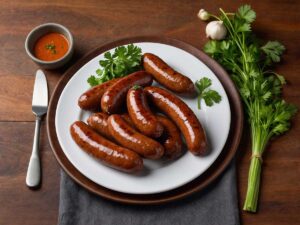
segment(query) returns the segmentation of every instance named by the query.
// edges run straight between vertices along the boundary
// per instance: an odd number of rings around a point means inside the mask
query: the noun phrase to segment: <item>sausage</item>
[[[192,81],[186,76],[178,72],[173,69],[159,57],[153,54],[149,53],[145,53],[143,56],[142,61],[145,71],[149,72],[154,77],[157,82],[164,86],[168,89],[179,94],[182,94],[191,96],[195,96],[196,93],[194,85]]]
[[[101,112],[97,113],[93,113],[87,120],[88,125],[101,135],[110,140],[114,140],[113,136],[110,133],[108,129],[108,122],[107,122],[109,115],[105,113]],[[128,114],[121,114],[122,118],[133,128],[135,129],[135,126],[132,121]]]
[[[181,134],[179,130],[173,122],[164,116],[156,115],[158,116],[156,116],[159,122],[163,125],[164,129],[163,135],[159,138],[165,149],[165,154],[163,155],[167,158],[172,159],[179,157],[181,155],[182,151],[183,144],[182,143]]]
[[[208,145],[205,132],[196,116],[192,110],[180,99],[178,97],[163,89],[158,87],[146,87],[144,90],[146,94],[155,106],[171,118],[172,120],[178,127],[182,133],[186,141],[187,145],[189,151],[196,155],[202,155],[206,154],[208,149]]]
[[[126,101],[126,95],[128,90],[134,85],[144,86],[148,86],[151,85],[153,80],[151,75],[148,73],[144,71],[138,71],[120,79],[106,90],[101,99],[101,107],[103,111],[109,114],[120,112],[122,104]]]
[[[131,173],[132,172],[140,171],[143,167],[143,160],[139,155],[132,151],[111,142],[95,132],[95,131],[83,122],[81,121],[76,121],[71,125],[70,130],[71,135],[76,144],[80,147],[86,152],[99,160],[108,166],[122,171]]]
[[[164,152],[164,149],[162,145],[156,141],[138,132],[127,123],[124,120],[121,115],[113,114],[108,119],[108,127],[111,134],[118,143],[123,146],[136,152],[142,156],[146,158],[155,159],[161,158]]]
[[[85,110],[94,110],[101,107],[100,106],[101,98],[104,93],[107,89],[109,87],[118,81],[121,78],[118,78],[111,80],[96,86],[95,86],[88,90],[79,97],[78,102],[79,107]]]
[[[151,111],[148,105],[147,101],[146,96],[142,88],[132,88],[128,91],[127,96],[127,107],[129,115],[132,121],[135,126],[139,131],[147,136],[155,138],[157,138],[161,136],[163,131],[163,127],[159,122],[155,116]]]
[[[130,114],[125,113],[123,114],[121,114],[121,116],[132,128],[136,129],[136,128],[131,119],[129,115]]]
[[[108,127],[107,121],[109,116],[108,114],[101,112],[97,113],[93,113],[92,116],[91,114],[87,120],[88,125],[91,127],[100,134],[106,138],[110,140],[114,140],[113,139],[109,132]]]

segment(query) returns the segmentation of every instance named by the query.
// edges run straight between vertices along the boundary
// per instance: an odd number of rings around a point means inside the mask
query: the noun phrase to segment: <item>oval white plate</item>
[[[103,165],[98,161],[87,154],[78,147],[70,135],[69,128],[72,123],[77,120],[86,121],[91,112],[84,111],[79,108],[77,104],[78,97],[90,87],[85,80],[99,67],[99,60],[104,58],[103,54],[96,57],[91,60],[75,73],[65,87],[60,97],[57,105],[55,122],[58,139],[61,146],[65,154],[70,161],[81,173],[94,182],[102,186],[115,191],[132,194],[150,194],[164,192],[181,186],[191,181],[206,171],[210,166],[214,162],[221,152],[227,139],[230,127],[231,113],[228,98],[221,84],[213,72],[201,61],[189,53],[176,47],[164,44],[148,42],[136,43],[141,48],[143,53],[148,52],[154,53],[160,57],[176,70],[190,77],[194,82],[199,79],[205,76],[212,80],[212,84],[211,88],[219,92],[222,97],[222,101],[212,107],[208,107],[202,102],[200,111],[197,107],[197,99],[192,99],[182,98],[195,113],[206,131],[211,147],[211,153],[205,157],[195,156],[188,152],[178,159],[172,162],[144,160],[145,170],[139,175],[126,174],[110,168]]]

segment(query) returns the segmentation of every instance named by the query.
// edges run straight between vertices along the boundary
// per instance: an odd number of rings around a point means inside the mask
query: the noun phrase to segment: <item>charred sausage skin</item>
[[[100,106],[101,99],[104,93],[107,89],[107,88],[111,86],[119,80],[119,78],[115,79],[114,79],[101,84],[93,87],[85,92],[79,97],[78,102],[79,107],[85,110],[95,110],[101,107]]]
[[[130,173],[138,171],[143,168],[143,162],[140,156],[134,152],[130,150],[123,147],[117,145],[109,141],[97,133],[91,128],[82,121],[76,121],[71,125],[70,130],[71,135],[73,139],[79,147],[89,154],[96,158],[108,166],[116,169]]]
[[[178,157],[182,154],[182,149],[183,145],[182,143],[181,134],[179,130],[173,122],[164,116],[158,115],[156,115],[157,118],[159,122],[163,125],[164,129],[163,135],[159,138],[165,149],[165,153],[164,156],[169,159],[174,159]]]
[[[191,96],[195,96],[196,93],[194,85],[192,81],[186,76],[178,72],[173,69],[159,57],[151,53],[145,53],[143,56],[142,61],[144,69],[152,75],[155,79],[158,82],[168,89],[179,94],[181,94]]]
[[[92,116],[91,114],[87,120],[88,125],[91,127],[100,134],[106,138],[110,140],[112,140],[112,138],[108,130],[108,126],[107,122],[109,115],[103,112],[99,112],[97,113],[93,113]]]
[[[133,128],[123,119],[121,115],[113,114],[108,119],[108,127],[111,134],[118,143],[123,146],[136,152],[142,156],[146,158],[157,159],[161,158],[164,152],[164,149],[162,145],[156,141],[138,132]]]
[[[148,86],[152,84],[153,80],[152,76],[148,73],[144,71],[138,71],[120,79],[106,90],[101,99],[101,110],[109,114],[113,114],[121,111],[123,103],[126,102],[126,95],[128,91],[131,87],[135,85],[143,86]]]
[[[147,102],[146,96],[142,88],[132,88],[128,91],[127,96],[127,107],[129,115],[132,121],[135,126],[139,131],[147,136],[155,138],[157,138],[161,136],[163,132],[164,128],[151,111]]]
[[[147,95],[154,105],[171,118],[172,120],[178,127],[181,131],[186,141],[187,145],[189,151],[196,155],[202,155],[206,154],[208,149],[208,145],[205,132],[196,116],[192,110],[180,99],[176,96],[165,90],[161,88],[151,86],[144,89]]]

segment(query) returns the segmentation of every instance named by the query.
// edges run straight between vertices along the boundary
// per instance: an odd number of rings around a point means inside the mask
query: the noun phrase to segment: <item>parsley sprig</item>
[[[214,103],[218,103],[221,101],[221,97],[218,92],[214,90],[208,89],[212,84],[211,79],[207,78],[208,77],[204,77],[194,83],[198,91],[198,95],[197,99],[198,105],[198,109],[201,109],[201,102],[202,98],[204,100],[206,105],[210,107],[213,106]]]
[[[141,62],[142,52],[140,48],[132,44],[125,46],[121,46],[116,48],[113,54],[110,52],[106,52],[104,55],[104,60],[99,61],[101,68],[97,69],[96,72],[97,75],[92,75],[88,78],[87,82],[92,86],[100,84],[111,79],[125,76],[133,72],[137,71],[141,69]]]
[[[256,211],[258,198],[262,159],[262,155],[268,143],[273,136],[282,134],[290,129],[290,120],[297,110],[295,106],[284,101],[281,96],[282,85],[286,83],[283,76],[278,74],[271,70],[271,66],[275,63],[280,62],[280,58],[285,48],[282,44],[277,41],[268,41],[265,45],[261,45],[261,41],[259,41],[251,30],[251,23],[256,19],[256,14],[249,5],[242,5],[236,13],[227,13],[220,9],[221,14],[220,17],[213,15],[210,16],[223,22],[228,32],[227,38],[221,41],[210,40],[204,47],[204,51],[214,58],[230,72],[232,78],[239,90],[240,94],[245,106],[245,111],[247,114],[251,129],[252,145],[252,157],[249,171],[248,186],[246,198],[244,205],[244,210],[254,212]]]
[[[46,44],[45,47],[46,49],[51,51],[52,54],[56,54],[56,45],[55,47],[54,43],[48,43],[50,44]]]

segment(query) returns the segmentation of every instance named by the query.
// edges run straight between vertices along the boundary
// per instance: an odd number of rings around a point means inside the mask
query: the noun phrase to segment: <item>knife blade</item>
[[[40,127],[42,116],[47,113],[48,103],[48,90],[46,77],[42,70],[37,70],[35,80],[33,93],[32,104],[32,110],[36,117],[35,129],[33,145],[32,152],[29,163],[26,179],[26,183],[28,187],[33,188],[39,186],[41,178],[41,170],[39,154],[39,145]]]
[[[48,90],[46,77],[42,70],[37,70],[35,80],[33,93],[32,104],[32,110],[35,115],[40,116],[46,113],[47,112],[48,104]]]

